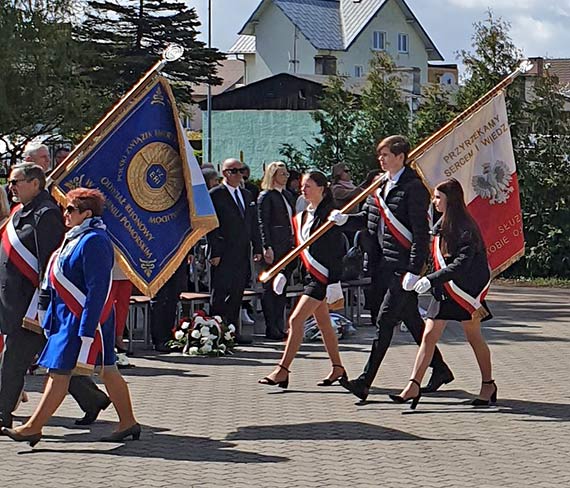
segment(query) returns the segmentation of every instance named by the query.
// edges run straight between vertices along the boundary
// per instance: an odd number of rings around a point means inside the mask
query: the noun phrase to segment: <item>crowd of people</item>
[[[236,158],[225,159],[219,176],[212,164],[201,167],[220,225],[205,237],[211,297],[210,314],[222,316],[227,323],[239,324],[244,291],[256,278],[251,269],[268,270],[328,221],[333,227],[299,253],[303,291],[286,320],[286,290],[296,266],[294,262],[280,269],[274,278],[264,283],[261,302],[268,340],[286,341],[281,361],[258,383],[287,389],[291,365],[302,343],[305,321],[314,316],[331,363],[330,373],[317,384],[327,387],[338,383],[361,400],[366,400],[399,323],[404,322],[419,347],[409,383],[391,400],[416,407],[423,393],[434,392],[455,378],[436,345],[449,319],[461,322],[480,369],[482,384],[474,405],[488,405],[497,401],[497,387],[493,379],[490,353],[479,324],[491,316],[485,297],[491,279],[481,232],[465,206],[461,184],[450,178],[434,188],[433,203],[441,218],[430,228],[428,217],[430,195],[416,172],[408,164],[409,142],[402,136],[389,136],[377,145],[378,170],[370,173],[366,181],[356,186],[345,163],[333,165],[331,179],[316,169],[302,174],[288,169],[281,161],[266,166],[260,189],[249,180],[249,168]],[[25,163],[12,167],[5,197],[0,200],[4,221],[0,254],[0,329],[4,337],[2,361],[0,367],[0,422],[4,435],[34,445],[41,439],[42,430],[69,390],[86,414],[76,422],[87,426],[112,402],[120,419],[116,430],[103,440],[139,439],[141,431],[131,404],[129,389],[116,367],[116,351],[123,351],[123,333],[132,285],[114,264],[112,246],[103,221],[104,196],[97,190],[79,189],[69,192],[63,214],[46,189],[45,145],[27,152]],[[342,299],[342,261],[347,251],[342,234],[352,235],[358,231],[371,282],[366,296],[376,331],[367,363],[359,376],[350,380],[341,357],[329,310]],[[151,337],[157,350],[167,352],[180,291],[189,283],[185,262],[150,302]],[[13,413],[23,392],[25,373],[39,354],[38,364],[47,369],[48,379],[42,398],[31,419],[13,430]],[[418,310],[418,295],[430,291],[432,295],[425,324]],[[346,206],[377,178],[377,187],[361,205]],[[89,377],[95,369],[101,373],[108,395],[102,392]],[[434,369],[426,387],[420,385],[429,365]],[[426,274],[430,243],[434,269]],[[42,333],[22,324],[43,323]],[[18,203],[8,218],[10,203]]]

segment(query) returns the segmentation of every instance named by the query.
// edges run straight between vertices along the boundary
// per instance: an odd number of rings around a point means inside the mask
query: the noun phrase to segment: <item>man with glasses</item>
[[[0,248],[0,332],[6,337],[4,352],[0,366],[0,426],[12,428],[12,415],[24,386],[24,376],[37,354],[42,351],[46,340],[43,334],[32,331],[22,325],[38,322],[38,286],[50,256],[61,243],[65,230],[60,210],[45,188],[46,180],[43,167],[30,163],[23,163],[13,167],[8,182],[15,201],[20,204],[2,229],[2,244]],[[92,423],[100,412],[109,405],[109,398],[96,387],[89,377],[73,377],[69,390],[85,413],[85,417],[75,422],[82,426]]]
[[[256,262],[261,260],[261,241],[257,224],[257,216],[255,202],[250,192],[241,186],[244,170],[243,165],[238,159],[230,158],[223,161],[222,172],[223,180],[221,184],[209,191],[219,222],[219,227],[208,234],[208,256],[211,267],[211,313],[221,315],[228,324],[239,325],[239,310],[251,268],[250,255],[253,246],[253,257]],[[241,341],[240,332],[238,327],[237,341]]]

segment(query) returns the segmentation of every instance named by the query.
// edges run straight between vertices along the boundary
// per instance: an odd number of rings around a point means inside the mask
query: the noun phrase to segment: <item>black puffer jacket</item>
[[[429,249],[429,226],[428,217],[429,193],[416,172],[406,166],[397,183],[389,192],[385,200],[392,213],[412,234],[412,247],[408,249],[402,245],[392,234],[388,226],[384,227],[382,247],[380,247],[377,236],[381,216],[373,194],[367,198],[360,213],[349,216],[349,221],[344,227],[348,230],[367,229],[367,244],[369,256],[369,265],[372,270],[382,264],[392,267],[398,271],[420,274],[426,261]],[[379,187],[381,192],[387,182],[388,177],[384,176],[385,180]]]

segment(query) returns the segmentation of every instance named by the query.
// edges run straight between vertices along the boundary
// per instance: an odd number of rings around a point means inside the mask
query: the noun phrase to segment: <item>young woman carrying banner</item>
[[[280,362],[271,374],[257,382],[287,389],[289,381],[289,368],[302,343],[305,322],[311,315],[315,317],[332,364],[331,373],[317,386],[330,386],[342,377],[346,377],[346,373],[341,361],[336,334],[332,326],[328,306],[343,297],[340,282],[342,257],[344,253],[343,242],[338,228],[333,228],[301,253],[301,260],[307,272],[303,293],[289,318],[289,333],[284,353]],[[334,201],[326,178],[320,171],[313,171],[303,175],[301,188],[303,197],[309,202],[308,208],[293,218],[294,233],[298,244],[306,241],[309,236],[326,221],[330,213],[334,208]],[[278,294],[283,293],[287,279],[281,272],[275,278],[273,282],[274,291]]]
[[[434,237],[432,248],[435,271],[420,279],[413,288],[418,294],[432,289],[433,298],[428,309],[428,318],[421,345],[417,354],[410,381],[400,395],[389,395],[391,399],[397,403],[404,403],[412,399],[412,409],[416,406],[421,396],[420,385],[439,339],[444,331],[447,320],[456,320],[462,323],[466,336],[475,354],[482,375],[482,386],[478,398],[472,401],[472,405],[479,406],[494,404],[497,399],[497,387],[492,377],[492,369],[490,351],[481,333],[480,322],[492,317],[484,299],[490,285],[490,272],[484,244],[479,227],[469,213],[465,205],[463,189],[456,179],[447,179],[435,188],[433,202],[437,211],[443,214],[432,230]]]

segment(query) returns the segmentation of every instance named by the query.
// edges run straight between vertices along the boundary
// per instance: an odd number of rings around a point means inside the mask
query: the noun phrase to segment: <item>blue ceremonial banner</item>
[[[71,162],[65,161],[66,167],[55,169],[53,193],[59,201],[65,202],[65,193],[76,187],[99,188],[106,196],[106,206],[103,218],[115,247],[117,261],[138,289],[152,297],[163,285],[186,257],[192,247],[200,238],[218,225],[215,211],[199,166],[180,121],[174,99],[168,82],[160,76],[155,76],[133,93],[129,94],[100,124],[100,130],[90,135],[85,147]]]

